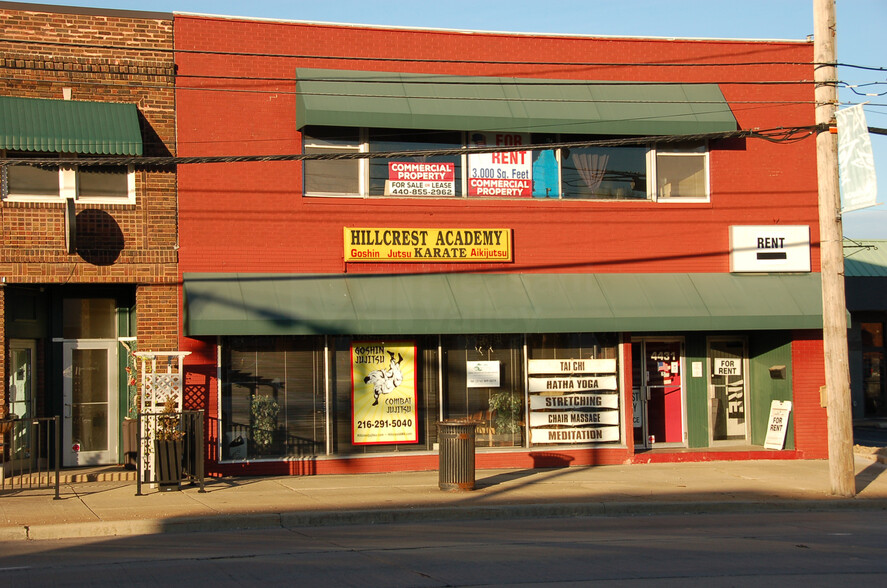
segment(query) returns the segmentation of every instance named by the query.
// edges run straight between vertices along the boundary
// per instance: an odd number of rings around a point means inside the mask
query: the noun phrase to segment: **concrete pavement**
[[[0,541],[29,540],[266,528],[442,520],[574,516],[601,516],[829,509],[887,509],[887,467],[874,451],[856,451],[857,498],[841,499],[831,496],[827,460],[790,461],[776,460],[631,465],[522,470],[478,470],[476,491],[448,492],[438,489],[437,471],[291,477],[208,479],[203,494],[197,486],[185,486],[180,492],[162,492],[143,487],[144,496],[136,496],[135,481],[75,482],[63,484],[59,501],[51,490],[31,490],[0,494]]]

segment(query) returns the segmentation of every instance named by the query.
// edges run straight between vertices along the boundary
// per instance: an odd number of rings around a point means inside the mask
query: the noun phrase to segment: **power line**
[[[403,157],[455,156],[485,153],[600,147],[619,147],[636,145],[682,143],[743,138],[756,138],[777,143],[788,143],[802,140],[828,129],[828,124],[796,127],[779,127],[763,130],[742,130],[714,133],[667,136],[654,136],[567,142],[557,142],[507,147],[466,147],[424,150],[408,150],[365,152],[341,152],[268,155],[163,157],[48,158],[44,157],[27,158],[0,157],[0,165],[25,165],[58,167],[135,165],[141,167],[166,167],[178,165],[212,163],[263,162],[328,160],[387,159]]]
[[[221,51],[197,49],[168,48],[64,42],[60,41],[36,41],[24,39],[0,38],[0,42],[36,45],[131,51],[150,51],[160,53],[208,55],[217,55],[235,57],[255,57],[288,59],[362,61],[404,63],[455,63],[477,65],[535,65],[601,67],[700,67],[771,66],[786,65],[790,66],[843,67],[873,71],[887,71],[885,67],[866,66],[839,62],[825,63],[798,61],[774,61],[677,63],[671,62],[602,62],[556,61],[502,60],[482,60],[447,58],[392,57],[300,54],[256,52]],[[723,39],[727,41],[744,42],[741,40]]]

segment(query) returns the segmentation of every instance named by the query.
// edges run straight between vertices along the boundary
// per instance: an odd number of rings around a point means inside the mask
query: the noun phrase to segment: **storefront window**
[[[331,433],[334,455],[346,455],[424,451],[431,450],[435,441],[439,407],[438,401],[437,338],[400,336],[344,337],[333,338],[334,354],[330,377],[334,392],[332,419],[334,429]]]
[[[448,337],[444,338],[445,402],[445,419],[468,418],[480,423],[477,428],[476,445],[480,447],[523,446],[525,428],[524,413],[524,399],[522,379],[522,337],[517,335],[498,335],[469,335]]]
[[[222,442],[221,455],[223,460],[241,460],[263,458],[279,458],[322,455],[324,451],[325,427],[325,413],[322,354],[322,339],[314,337],[230,337],[223,340],[222,351]]]
[[[877,322],[867,322],[861,324],[861,332],[863,351],[863,379],[864,401],[864,414],[868,417],[887,415],[887,402],[885,402],[885,384],[883,373],[885,362],[885,356],[883,328],[883,323]]]

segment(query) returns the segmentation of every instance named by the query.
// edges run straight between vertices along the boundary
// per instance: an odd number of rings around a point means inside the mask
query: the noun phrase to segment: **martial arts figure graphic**
[[[375,370],[371,372],[364,378],[364,382],[368,383],[372,382],[374,387],[374,398],[373,407],[378,404],[380,394],[388,394],[400,385],[403,380],[403,376],[401,372],[400,365],[403,359],[399,352],[396,361],[393,352],[388,351],[390,358],[389,370]]]

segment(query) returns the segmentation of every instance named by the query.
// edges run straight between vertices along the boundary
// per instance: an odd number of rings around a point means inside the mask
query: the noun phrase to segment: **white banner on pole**
[[[842,198],[842,212],[847,212],[877,205],[877,184],[871,142],[862,105],[857,105],[837,112],[836,117],[838,129],[838,156],[841,194]]]

